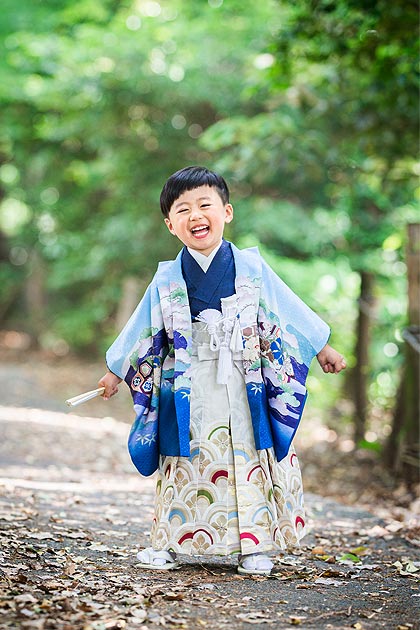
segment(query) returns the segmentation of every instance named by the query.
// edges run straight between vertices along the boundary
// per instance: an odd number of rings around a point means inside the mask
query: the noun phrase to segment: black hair
[[[185,191],[189,191],[202,186],[208,186],[216,189],[223,203],[226,204],[229,202],[229,189],[223,177],[205,167],[199,166],[188,166],[176,172],[168,178],[162,190],[160,197],[160,205],[163,215],[167,218],[173,204]]]

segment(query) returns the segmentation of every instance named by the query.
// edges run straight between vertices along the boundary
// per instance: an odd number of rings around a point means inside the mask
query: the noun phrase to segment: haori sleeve
[[[128,446],[132,461],[141,474],[148,476],[156,470],[158,463],[158,432],[159,398],[161,384],[162,364],[168,352],[168,342],[156,283],[152,281],[143,298],[124,328],[107,352],[106,357],[108,368],[114,373],[126,381],[132,395],[136,417],[130,432]]]
[[[133,399],[136,393],[150,396],[150,387],[151,381],[158,380],[152,376],[152,369],[160,365],[167,353],[168,349],[167,335],[164,326],[159,296],[156,284],[152,281],[139,304],[123,329],[106,353],[106,362],[109,370],[126,381],[132,391]],[[134,378],[139,371],[139,379]]]
[[[145,337],[144,332],[148,331],[151,338],[151,318],[152,302],[151,298],[153,286],[149,285],[142,299],[126,324],[106,353],[106,363],[109,370],[124,380],[129,370],[131,364],[130,359],[138,347],[140,342]]]
[[[330,326],[317,314],[298,296],[291,289],[271,268],[263,259],[262,266],[262,296],[269,306],[270,310],[274,311],[280,320],[282,329],[291,333],[297,334],[306,340],[306,348],[309,355],[313,355],[306,358],[310,361],[326,344],[330,336]]]

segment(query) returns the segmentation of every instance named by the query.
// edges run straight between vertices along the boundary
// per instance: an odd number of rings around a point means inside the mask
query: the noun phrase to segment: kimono
[[[252,553],[286,547],[299,541],[304,532],[301,480],[296,455],[291,444],[299,424],[307,397],[305,383],[311,360],[328,342],[330,328],[285,285],[262,258],[256,248],[241,250],[224,241],[205,278],[192,278],[194,291],[188,291],[183,272],[184,248],[175,260],[161,263],[143,298],[127,324],[106,354],[107,365],[111,371],[126,381],[131,391],[136,417],[131,429],[128,445],[132,461],[141,474],[148,476],[158,470],[156,514],[152,532],[153,548],[192,553]],[[222,292],[220,321],[230,321],[228,344],[209,336],[209,322],[193,324],[191,312],[215,313],[211,298],[217,289]],[[218,362],[200,363],[198,357],[209,341],[220,345]],[[223,422],[213,423],[213,418],[197,419],[198,409],[204,406],[215,416],[223,415]],[[219,284],[227,274],[226,282],[225,296]],[[219,376],[228,365],[227,377]],[[193,376],[202,373],[202,382]],[[211,462],[220,456],[220,463]],[[231,297],[230,284],[235,290]]]

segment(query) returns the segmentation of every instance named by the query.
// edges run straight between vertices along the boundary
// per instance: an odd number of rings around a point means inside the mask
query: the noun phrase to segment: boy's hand
[[[111,372],[109,370],[100,380],[98,383],[98,387],[105,387],[105,390],[102,396],[104,400],[107,400],[118,392],[118,384],[123,380]]]
[[[341,370],[346,368],[346,363],[342,355],[341,355],[333,348],[327,344],[317,355],[318,362],[325,373],[333,373],[338,374]]]

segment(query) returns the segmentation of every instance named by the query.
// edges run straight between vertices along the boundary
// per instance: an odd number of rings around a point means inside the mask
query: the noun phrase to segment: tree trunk
[[[354,431],[355,440],[356,444],[364,438],[367,414],[368,402],[368,393],[369,351],[371,322],[374,303],[373,291],[374,285],[374,274],[363,271],[361,273],[361,285],[359,301],[359,310],[356,333],[357,337],[355,353],[356,357],[356,364],[352,376],[355,408]]]
[[[31,255],[30,260],[30,273],[27,279],[25,289],[26,308],[28,313],[28,331],[32,338],[34,344],[38,346],[40,336],[47,329],[48,325],[46,314],[47,298],[45,284],[45,270],[43,262],[38,253],[34,250]]]
[[[119,332],[123,328],[132,314],[139,302],[139,297],[141,294],[142,283],[137,278],[132,276],[128,276],[123,279],[122,284],[122,295],[118,307],[116,318],[116,328]]]
[[[419,452],[420,444],[419,429],[420,407],[420,286],[420,224],[410,224],[408,228],[407,264],[408,286],[408,326],[404,332],[405,345],[404,352],[404,361],[394,414],[392,430],[384,453],[384,457],[386,465],[405,480],[410,487],[419,481]]]

